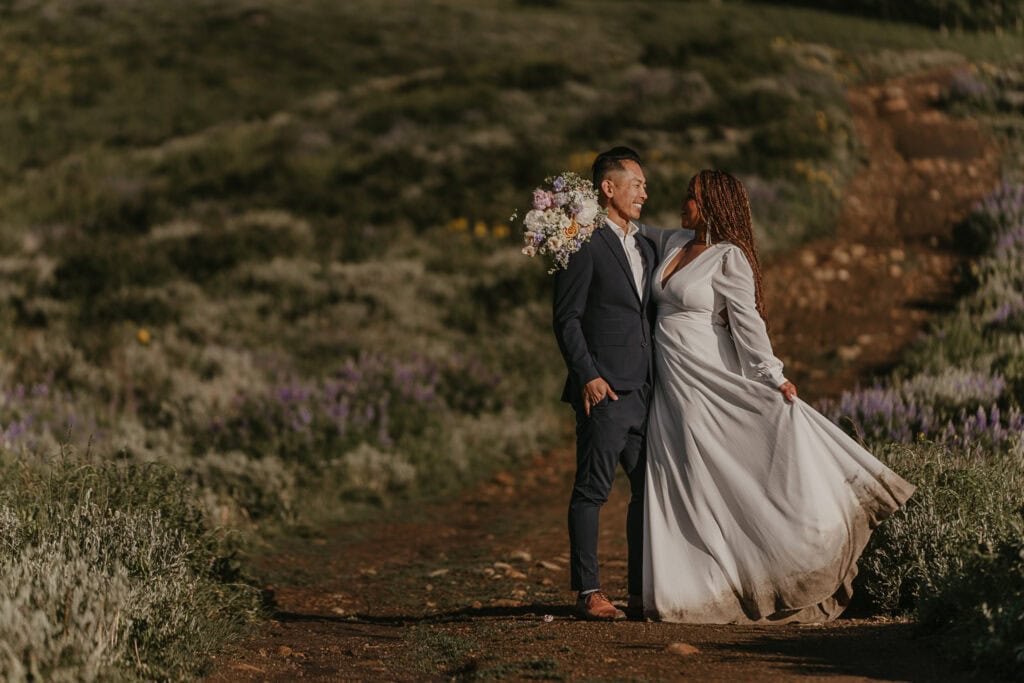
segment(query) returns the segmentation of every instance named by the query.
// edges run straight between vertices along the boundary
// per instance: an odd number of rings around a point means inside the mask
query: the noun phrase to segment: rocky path
[[[520,470],[502,473],[447,504],[409,505],[368,522],[288,541],[260,560],[259,569],[274,591],[279,611],[261,632],[219,657],[209,681],[380,680],[410,681],[428,679],[785,681],[972,680],[944,664],[938,644],[916,634],[912,624],[880,619],[843,619],[826,626],[698,626],[639,622],[598,624],[576,622],[569,614],[565,513],[574,457],[569,449],[537,456]],[[973,124],[949,119],[931,106],[948,74],[930,74],[851,91],[848,97],[867,162],[848,189],[837,234],[767,265],[766,280],[776,343],[804,397],[831,396],[890,363],[949,296],[949,275],[958,258],[950,250],[950,226],[996,183],[997,152]],[[614,599],[625,600],[625,482],[620,482],[602,516],[602,573]]]
[[[925,326],[930,316],[950,302],[952,271],[961,258],[952,250],[951,227],[965,216],[973,203],[990,192],[999,183],[998,150],[973,121],[953,119],[934,107],[951,75],[947,71],[894,80],[883,86],[852,89],[848,101],[865,164],[846,188],[835,236],[811,242],[794,254],[782,255],[766,265],[764,276],[774,343],[779,354],[787,364],[787,373],[807,398],[833,396],[899,361],[899,354]]]

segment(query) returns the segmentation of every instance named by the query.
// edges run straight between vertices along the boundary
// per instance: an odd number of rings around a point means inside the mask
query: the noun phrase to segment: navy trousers
[[[630,480],[631,494],[627,515],[628,573],[628,590],[631,595],[642,595],[643,509],[646,460],[646,442],[645,435],[650,387],[646,386],[638,390],[618,392],[618,401],[606,399],[592,407],[590,417],[585,414],[582,404],[576,405],[577,469],[568,514],[571,585],[574,591],[587,591],[601,588],[597,555],[600,509],[607,500],[619,465],[623,467]]]

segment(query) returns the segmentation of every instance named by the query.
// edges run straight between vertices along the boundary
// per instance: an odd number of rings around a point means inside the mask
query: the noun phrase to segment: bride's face
[[[684,200],[681,207],[681,220],[680,224],[683,229],[696,229],[700,224],[700,212],[692,191],[688,191],[687,196]]]

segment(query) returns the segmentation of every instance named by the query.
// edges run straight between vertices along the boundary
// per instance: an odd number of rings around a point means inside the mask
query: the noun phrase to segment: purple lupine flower
[[[1011,185],[1004,182],[998,189],[983,200],[980,204],[975,207],[974,211],[987,214],[992,217],[1001,228],[1000,233],[1014,229],[1024,224],[1024,184]]]
[[[1024,245],[1024,226],[1018,226],[1003,232],[999,235],[996,241],[996,256],[1006,256],[1008,252]]]
[[[455,355],[440,362],[420,355],[397,359],[380,354],[365,353],[343,361],[334,375],[316,383],[285,379],[261,395],[237,395],[227,402],[223,411],[211,416],[206,434],[220,448],[235,448],[262,453],[273,452],[287,458],[317,457],[316,452],[336,454],[363,442],[385,449],[393,448],[403,438],[415,438],[435,423],[439,411],[448,410],[470,413],[503,408],[507,399],[503,393],[494,391],[502,377],[474,358]]]
[[[989,93],[989,86],[984,80],[969,71],[962,70],[956,72],[950,80],[949,89],[952,96],[963,99],[980,99],[986,97]]]
[[[1014,311],[1014,307],[1009,303],[1004,303],[992,313],[989,320],[993,323],[1000,323],[1004,322],[1010,318]]]

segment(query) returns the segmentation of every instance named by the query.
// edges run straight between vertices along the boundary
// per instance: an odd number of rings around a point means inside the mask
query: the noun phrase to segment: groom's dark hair
[[[592,181],[595,187],[600,188],[601,183],[609,173],[615,170],[624,170],[623,161],[630,160],[642,165],[642,162],[637,152],[631,148],[623,146],[617,146],[598,155],[593,163],[592,170]]]

